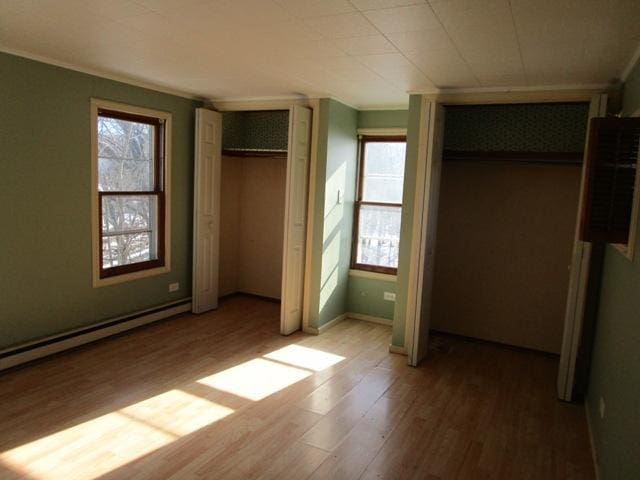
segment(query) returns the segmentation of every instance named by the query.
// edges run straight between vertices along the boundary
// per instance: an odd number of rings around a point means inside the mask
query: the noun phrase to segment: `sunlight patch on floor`
[[[321,371],[334,365],[344,360],[346,358],[341,356],[315,349],[292,344],[263,356],[265,358],[270,359],[311,370],[316,371]]]
[[[200,383],[254,401],[258,401],[279,391],[313,374],[309,371],[261,358],[257,358],[197,381]]]
[[[39,479],[93,479],[114,470],[205,426],[213,423],[231,414],[234,410],[178,390],[172,390],[127,407],[121,410],[104,415],[28,443],[2,453],[0,459],[10,467]]]

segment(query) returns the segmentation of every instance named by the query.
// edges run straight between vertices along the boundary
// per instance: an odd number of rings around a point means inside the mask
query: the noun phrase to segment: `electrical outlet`
[[[180,283],[177,282],[169,284],[169,292],[174,292],[179,290],[179,284]]]
[[[344,195],[341,189],[338,189],[337,202],[338,204],[342,204],[344,200]]]
[[[395,302],[396,298],[396,294],[392,292],[384,292],[383,296],[384,300]]]
[[[603,419],[605,415],[605,402],[603,398],[604,397],[600,397],[599,402],[599,411],[601,419]]]

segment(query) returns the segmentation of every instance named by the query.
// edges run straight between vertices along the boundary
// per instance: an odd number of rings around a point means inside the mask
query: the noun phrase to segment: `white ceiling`
[[[486,88],[608,84],[618,80],[640,43],[640,0],[0,0],[0,49],[17,52],[69,66],[210,99],[246,99],[304,96],[333,96],[359,108],[406,105],[409,91],[433,91],[439,88]]]

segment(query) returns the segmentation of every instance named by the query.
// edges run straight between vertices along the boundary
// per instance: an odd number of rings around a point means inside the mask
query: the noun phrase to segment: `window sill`
[[[364,270],[350,269],[349,272],[349,276],[359,277],[364,278],[375,280],[385,281],[390,282],[396,282],[397,278],[397,275],[378,273]]]
[[[112,285],[135,280],[149,277],[169,273],[170,271],[169,266],[165,266],[148,269],[110,277],[100,278],[98,276],[94,276],[93,283],[94,288],[105,286]]]

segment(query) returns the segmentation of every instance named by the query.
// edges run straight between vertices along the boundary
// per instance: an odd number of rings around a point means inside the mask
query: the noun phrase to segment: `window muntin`
[[[114,110],[98,108],[96,132],[97,146],[97,166],[100,261],[100,278],[104,278],[164,266],[165,262],[164,175],[164,163],[165,127],[163,119]]]
[[[406,148],[406,138],[397,136],[363,136],[360,140],[360,151],[358,193],[355,209],[354,237],[352,250],[352,268],[396,275],[398,262],[404,171]]]

